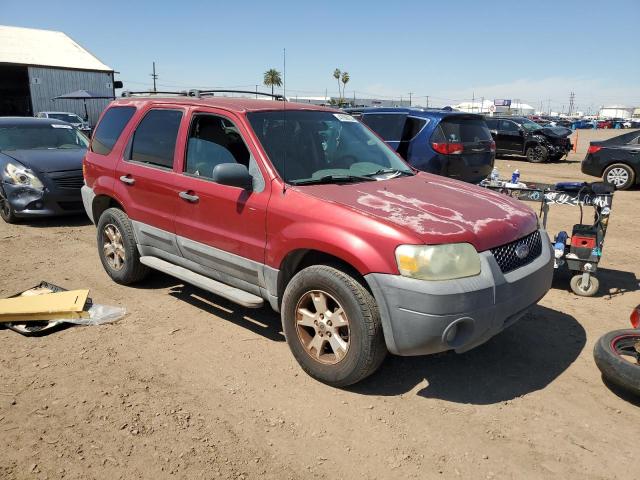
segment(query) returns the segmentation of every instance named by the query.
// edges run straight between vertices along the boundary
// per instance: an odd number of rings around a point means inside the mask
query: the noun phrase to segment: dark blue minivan
[[[489,176],[494,165],[496,147],[483,116],[444,109],[432,109],[393,107],[373,107],[369,108],[349,108],[344,110],[368,126],[415,168],[427,172],[437,174],[472,183],[477,183]]]

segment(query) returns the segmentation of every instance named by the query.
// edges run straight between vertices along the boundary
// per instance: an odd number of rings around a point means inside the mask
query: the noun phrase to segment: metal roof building
[[[82,89],[110,97],[114,97],[114,88],[113,69],[100,61],[93,55],[62,32],[0,25],[0,116],[14,115],[21,116],[31,116],[40,111],[69,111],[84,117],[85,113],[83,100],[52,100],[56,96]],[[88,119],[93,126],[109,100],[98,99],[87,101]]]

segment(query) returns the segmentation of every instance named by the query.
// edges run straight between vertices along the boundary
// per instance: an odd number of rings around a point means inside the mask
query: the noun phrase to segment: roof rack
[[[229,90],[225,89],[203,90],[193,89],[188,92],[189,96],[197,97],[206,96],[215,96],[216,93],[239,93],[253,95],[258,95],[270,97],[276,100],[285,101],[285,96],[278,94],[273,94],[255,91],[245,90]]]
[[[145,96],[165,95],[186,96],[199,98],[206,96],[215,96],[216,93],[238,93],[252,95],[258,95],[270,97],[276,100],[282,101],[286,101],[285,96],[278,94],[273,94],[247,90],[228,90],[222,89],[206,90],[190,89],[192,90],[174,91],[123,91],[121,94],[122,97]]]

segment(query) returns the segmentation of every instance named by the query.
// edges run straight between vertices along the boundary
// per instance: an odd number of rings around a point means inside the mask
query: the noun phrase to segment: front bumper
[[[79,214],[84,212],[84,208],[82,202],[79,189],[62,192],[58,191],[51,191],[47,188],[40,190],[26,186],[3,183],[2,188],[5,197],[13,209],[16,217],[22,218],[29,217],[41,217]]]
[[[544,296],[551,286],[553,271],[553,253],[546,231],[541,230],[543,248],[541,255],[532,262],[504,275],[490,251],[481,253],[481,272],[479,276],[447,281],[423,281],[391,274],[369,274],[365,277],[371,288],[379,308],[387,347],[391,353],[399,355],[420,355],[452,350],[462,352],[478,346],[521,318],[527,310]]]

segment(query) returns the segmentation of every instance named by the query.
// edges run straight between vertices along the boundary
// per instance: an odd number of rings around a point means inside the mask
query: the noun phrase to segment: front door
[[[512,153],[523,153],[524,144],[523,140],[524,138],[518,125],[514,122],[510,120],[499,120],[498,127],[498,137],[497,141],[501,146],[501,150]]]
[[[204,111],[193,110],[191,114],[185,152],[177,182],[181,194],[175,220],[177,239],[183,256],[187,259],[254,285],[259,284],[259,277],[265,257],[266,231],[266,214],[271,186],[255,159],[254,146],[245,141],[248,137],[241,123],[224,112],[211,109]],[[211,177],[215,166],[222,163],[239,163],[247,166],[254,179],[252,191],[213,182]]]

